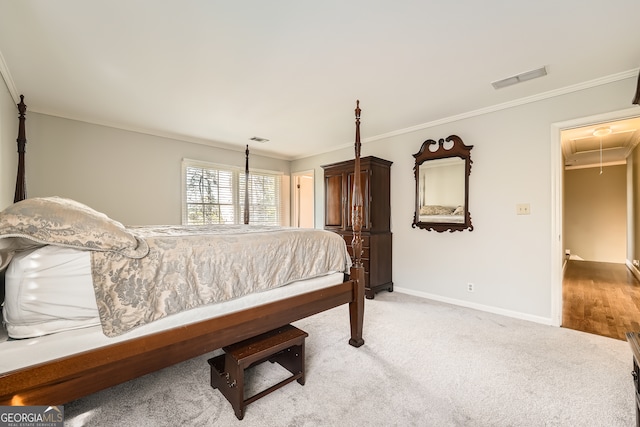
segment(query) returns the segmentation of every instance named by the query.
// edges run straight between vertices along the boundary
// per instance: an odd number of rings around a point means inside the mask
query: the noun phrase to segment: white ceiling
[[[0,0],[0,69],[14,97],[24,93],[28,110],[217,146],[240,148],[249,143],[253,151],[291,160],[351,145],[354,137],[353,114],[356,98],[361,100],[363,142],[418,129],[450,118],[511,104],[531,97],[544,96],[637,75],[640,58],[637,21],[640,11],[638,0],[561,0],[515,1],[501,0],[413,1],[339,0],[308,1],[298,0],[185,0],[101,0]],[[549,75],[496,91],[490,83],[545,65]],[[271,140],[263,145],[248,140],[255,135]]]
[[[611,122],[599,123],[584,127],[566,130],[561,132],[561,140],[565,167],[569,169],[587,167],[594,167],[605,165],[624,164],[627,157],[640,142],[640,116],[629,119]],[[611,133],[601,136],[593,134],[599,129],[608,129]]]

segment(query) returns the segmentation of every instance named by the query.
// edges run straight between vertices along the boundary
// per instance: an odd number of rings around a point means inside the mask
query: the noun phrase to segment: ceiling
[[[252,151],[286,159],[295,159],[352,145],[354,136],[354,111],[356,98],[361,101],[363,142],[420,129],[454,118],[471,115],[541,96],[551,96],[637,75],[640,60],[640,46],[637,42],[637,18],[640,14],[640,2],[634,0],[587,1],[571,0],[507,1],[503,0],[413,1],[352,0],[348,1],[255,0],[233,1],[201,0],[176,1],[170,0],[89,1],[83,0],[0,0],[0,70],[15,100],[22,93],[31,111],[238,150],[250,143]],[[490,83],[543,66],[548,75],[497,90]],[[270,139],[265,143],[249,141],[255,136]]]
[[[610,165],[626,163],[626,158],[640,142],[640,117],[623,120],[595,124],[590,126],[561,131],[561,141],[565,165],[567,169],[587,167],[596,167],[600,165]],[[596,130],[603,129],[607,130],[605,135],[598,135]]]

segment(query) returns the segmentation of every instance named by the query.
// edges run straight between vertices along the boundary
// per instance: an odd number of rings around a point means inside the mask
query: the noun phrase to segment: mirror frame
[[[470,152],[473,147],[464,144],[461,138],[456,135],[451,135],[445,139],[440,139],[437,141],[430,139],[424,141],[419,151],[412,156],[415,158],[414,175],[416,183],[415,196],[415,209],[412,227],[416,227],[426,230],[434,230],[438,232],[450,231],[449,232],[468,230],[472,231],[473,227],[468,206],[469,194],[469,179],[472,161]],[[420,208],[419,204],[420,184],[420,165],[427,161],[440,159],[451,158],[452,157],[459,157],[465,161],[464,222],[424,222],[420,221],[419,212]],[[445,142],[453,143],[450,149],[445,148]],[[434,151],[432,145],[436,146]]]

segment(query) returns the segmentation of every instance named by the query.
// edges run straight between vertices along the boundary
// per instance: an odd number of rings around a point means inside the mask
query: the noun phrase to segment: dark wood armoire
[[[390,169],[392,162],[377,157],[369,156],[361,159],[361,183],[363,199],[363,224],[362,228],[363,248],[362,260],[365,268],[365,296],[369,299],[374,298],[376,292],[386,289],[391,292],[393,288],[392,275],[392,235],[390,227]],[[352,223],[352,200],[354,169],[354,160],[341,162],[322,166],[324,171],[325,207],[325,229],[335,232],[343,236],[347,244],[349,252],[353,257],[351,242],[353,238]]]

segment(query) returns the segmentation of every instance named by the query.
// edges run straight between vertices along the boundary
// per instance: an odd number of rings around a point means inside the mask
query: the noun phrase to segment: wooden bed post
[[[364,268],[362,262],[363,241],[361,233],[363,218],[363,202],[361,186],[360,157],[361,142],[360,141],[360,115],[359,100],[357,100],[355,112],[356,135],[355,136],[355,154],[354,175],[352,203],[352,218],[353,238],[352,243],[354,262],[350,272],[350,278],[356,282],[354,288],[354,300],[349,306],[351,322],[351,338],[349,342],[352,346],[359,347],[365,343],[362,337],[363,329],[364,305],[364,288],[365,284],[364,273]]]
[[[640,105],[640,74],[639,72],[635,96],[632,102],[634,104]]]
[[[18,164],[14,203],[24,200],[27,196],[26,192],[25,151],[26,144],[25,123],[25,114],[27,106],[24,103],[24,95],[20,95],[20,102],[17,106],[19,111],[19,128],[17,141],[18,151]]]
[[[245,189],[244,212],[244,224],[247,225],[249,224],[250,215],[249,214],[249,205],[250,207],[249,200],[249,150],[248,145],[246,145],[245,156]]]

